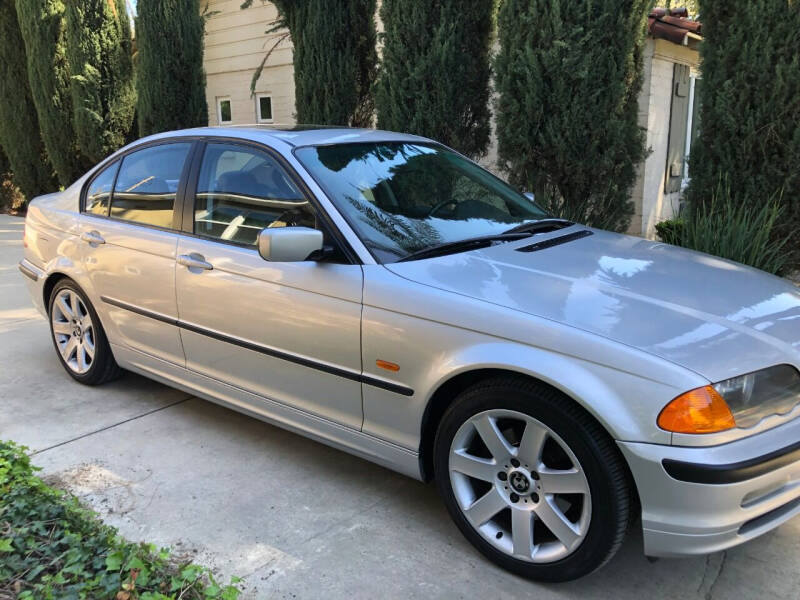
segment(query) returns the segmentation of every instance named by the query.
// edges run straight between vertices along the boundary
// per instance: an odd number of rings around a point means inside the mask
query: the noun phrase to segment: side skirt
[[[196,395],[201,398],[288,430],[381,465],[417,480],[422,480],[418,453],[298,409],[252,393],[231,385],[126,347],[112,344],[112,350],[115,358],[122,367],[164,384]]]

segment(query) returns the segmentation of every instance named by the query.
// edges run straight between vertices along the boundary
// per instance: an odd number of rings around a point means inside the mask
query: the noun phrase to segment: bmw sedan
[[[434,480],[457,527],[482,554],[510,571],[538,580],[561,581],[581,577],[610,561],[630,528],[641,528],[646,556],[702,555],[741,544],[800,514],[800,292],[786,281],[738,264],[656,242],[594,229],[547,215],[534,201],[459,154],[429,139],[374,130],[248,127],[171,132],[143,139],[112,155],[64,191],[34,199],[27,214],[22,270],[35,305],[48,317],[55,351],[68,374],[82,384],[99,385],[129,370],[316,439],[421,480]]]

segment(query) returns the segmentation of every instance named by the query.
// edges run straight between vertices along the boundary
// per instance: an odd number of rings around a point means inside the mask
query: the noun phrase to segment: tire
[[[574,580],[599,569],[615,555],[626,534],[632,502],[629,480],[623,459],[610,436],[587,412],[563,394],[542,383],[509,375],[481,382],[462,392],[442,417],[434,443],[434,470],[437,487],[453,520],[464,535],[487,558],[507,570],[533,580],[555,582]]]
[[[71,279],[63,279],[54,286],[48,302],[48,313],[52,340],[58,357],[62,365],[69,375],[82,384],[94,386],[114,380],[121,375],[122,371],[115,361],[97,313],[82,290]]]

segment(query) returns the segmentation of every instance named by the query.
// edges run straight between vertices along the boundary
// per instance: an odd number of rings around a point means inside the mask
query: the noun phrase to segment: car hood
[[[586,229],[575,226],[561,231],[463,253],[428,259],[386,265],[393,273],[413,281],[524,312],[581,329],[642,350],[688,368],[714,382],[776,364],[787,363],[800,368],[800,290],[787,281],[758,270],[712,256],[638,238],[593,229],[591,235],[528,252],[519,249]]]

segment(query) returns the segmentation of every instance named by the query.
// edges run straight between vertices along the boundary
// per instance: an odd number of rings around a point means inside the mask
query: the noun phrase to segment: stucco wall
[[[679,210],[681,192],[665,193],[666,162],[668,149],[674,63],[689,65],[693,74],[697,74],[699,55],[697,50],[681,46],[662,40],[648,39],[645,51],[643,87],[639,97],[639,124],[646,129],[646,145],[650,152],[644,163],[639,168],[639,177],[632,193],[636,211],[628,232],[653,239],[655,235],[655,224],[671,217]]]
[[[256,0],[250,9],[240,10],[241,0],[210,0],[208,8],[213,14],[206,24],[205,55],[204,61],[207,77],[206,91],[209,108],[209,124],[218,126],[217,97],[231,97],[232,119],[233,124],[251,124],[257,122],[256,101],[249,92],[252,76],[265,54],[280,34],[264,35],[265,31],[278,15],[273,5]],[[270,94],[272,98],[273,122],[281,124],[294,124],[295,104],[291,43],[287,38],[273,53],[257,84],[256,91]]]

